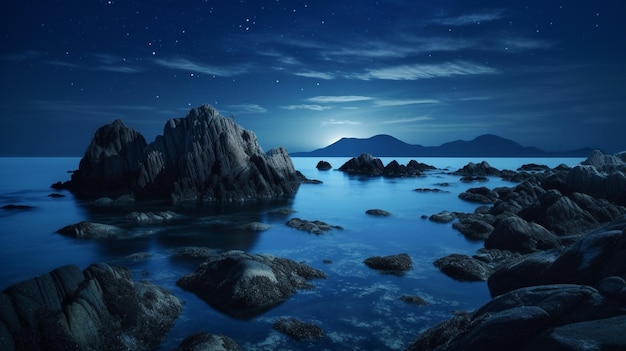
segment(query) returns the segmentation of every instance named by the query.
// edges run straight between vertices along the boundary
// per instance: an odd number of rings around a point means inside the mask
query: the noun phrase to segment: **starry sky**
[[[409,143],[433,146],[457,139],[470,140],[482,134],[491,133],[552,152],[588,146],[611,152],[626,150],[626,20],[626,2],[615,0],[526,1],[406,0],[357,1],[353,0],[161,1],[27,0],[4,3],[0,25],[0,121],[0,155],[82,156],[97,127],[119,118],[151,140],[162,131],[166,120],[184,116],[191,108],[209,103],[247,129],[255,132],[264,150],[283,145],[290,151],[312,151],[344,137],[366,137],[387,133]]]

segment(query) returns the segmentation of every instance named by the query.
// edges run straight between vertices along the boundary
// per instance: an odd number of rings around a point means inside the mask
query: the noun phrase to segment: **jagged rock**
[[[436,167],[423,163],[419,162],[415,160],[411,160],[407,163],[406,168],[406,170],[408,174],[415,175],[419,175],[427,171],[434,170],[436,170]]]
[[[512,216],[503,219],[498,222],[489,236],[485,241],[485,248],[489,249],[493,248],[497,249],[523,253],[529,253],[544,250],[552,249],[560,246],[559,238],[537,223],[528,222],[521,218],[516,216]]]
[[[321,327],[315,324],[302,322],[294,318],[280,318],[273,325],[275,329],[285,334],[294,339],[299,340],[316,340],[324,338],[325,334]]]
[[[460,218],[458,222],[453,223],[452,227],[456,229],[460,232],[467,238],[471,240],[484,240],[488,238],[491,233],[494,229],[493,223],[495,219],[492,215],[491,217],[484,215],[474,215]],[[484,219],[489,218],[489,221]]]
[[[401,177],[407,175],[407,171],[406,166],[400,164],[395,160],[393,160],[385,166],[383,170],[383,175],[387,177]]]
[[[199,332],[185,338],[177,348],[172,351],[240,351],[241,349],[239,345],[235,341],[228,337],[223,335],[216,335],[204,332]]]
[[[149,350],[156,349],[182,309],[180,301],[167,290],[146,282],[133,282],[127,269],[120,267],[112,267],[105,264],[97,264],[89,267],[82,273],[77,266],[65,266],[43,275],[14,285],[4,290],[0,296],[0,349],[5,350]]]
[[[76,224],[69,225],[56,231],[60,234],[66,235],[82,239],[101,239],[121,236],[127,233],[125,229],[112,225],[83,221]]]
[[[206,105],[191,110],[186,117],[171,119],[166,123],[163,134],[148,146],[141,135],[118,120],[98,130],[79,166],[65,186],[80,197],[91,197],[130,194],[139,199],[164,199],[177,203],[191,201],[238,201],[294,194],[304,177],[296,171],[286,150],[280,147],[264,153],[257,141],[255,134],[235,124],[233,120],[222,116],[212,107]]]
[[[322,160],[317,163],[316,168],[319,170],[328,170],[332,169],[332,165],[329,162],[325,161]]]
[[[315,234],[321,234],[326,231],[333,230],[331,229],[343,230],[342,226],[331,225],[322,221],[316,220],[310,221],[301,219],[296,217],[289,220],[286,223],[287,226],[300,230],[309,232]]]
[[[466,201],[487,204],[493,203],[497,200],[498,196],[497,192],[491,190],[485,187],[480,187],[478,188],[471,188],[464,192],[458,195],[459,198]]]
[[[364,262],[368,267],[388,273],[401,275],[412,268],[412,261],[409,255],[405,253],[401,253],[401,254],[385,256],[375,256],[367,258]]]
[[[250,254],[240,251],[230,251],[211,257],[204,261],[195,272],[184,276],[177,281],[177,285],[196,294],[214,308],[236,318],[250,318],[279,304],[295,293],[297,289],[310,289],[315,287],[306,280],[313,279],[326,279],[326,274],[321,271],[289,259],[276,257],[268,255]]]
[[[366,214],[374,216],[384,216],[382,217],[390,216],[391,214],[391,213],[385,210],[379,209],[368,209],[367,211],[366,209]]]
[[[516,290],[495,298],[473,313],[459,315],[423,333],[408,349],[425,351],[434,350],[442,351],[507,350],[587,350],[589,345],[593,345],[595,350],[623,349],[626,345],[626,339],[621,329],[626,318],[623,307],[606,302],[605,298],[592,287],[581,285],[571,285],[562,284],[530,287]]]
[[[375,158],[369,154],[364,153],[356,158],[351,159],[342,165],[338,170],[347,173],[362,174],[372,176],[378,176],[382,175],[384,170],[384,166],[382,162],[379,158]]]
[[[433,264],[443,273],[456,280],[463,281],[486,281],[492,270],[486,263],[466,255],[458,254],[453,254],[437,259]]]

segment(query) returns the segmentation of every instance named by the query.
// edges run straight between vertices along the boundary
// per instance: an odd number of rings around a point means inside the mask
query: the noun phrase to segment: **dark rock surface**
[[[493,203],[497,200],[498,196],[496,192],[489,189],[485,187],[479,187],[477,188],[471,188],[464,192],[458,195],[459,198],[466,201],[479,203],[484,204],[488,204]]]
[[[454,175],[469,176],[501,176],[501,171],[493,167],[486,161],[483,161],[477,164],[472,161],[457,171],[453,172]]]
[[[105,264],[94,264],[82,272],[75,266],[65,266],[43,275],[14,285],[4,290],[0,296],[0,350],[155,350],[182,310],[181,302],[167,290],[146,282],[134,282],[127,269],[120,267],[112,267]]]
[[[402,295],[399,299],[409,304],[414,305],[426,305],[429,303],[428,302],[419,296],[413,295]]]
[[[428,218],[432,221],[440,223],[447,223],[452,222],[455,218],[453,214],[448,211],[443,211],[432,215]]]
[[[342,165],[339,169],[339,171],[355,174],[361,174],[371,176],[378,176],[382,175],[384,170],[384,166],[382,162],[379,158],[374,158],[372,155],[363,153],[357,157],[351,159]]]
[[[624,318],[624,305],[604,296],[591,286],[559,284],[531,287],[515,290],[492,300],[472,314],[459,315],[425,332],[410,346],[408,350],[437,350],[441,351],[456,350],[577,350],[616,350],[626,348],[626,338],[622,330]],[[595,344],[594,348],[586,347]]]
[[[528,253],[556,248],[561,245],[558,237],[540,225],[532,222],[528,222],[521,218],[516,216],[510,216],[499,221],[489,236],[485,241],[485,248],[490,249],[492,248],[497,249],[523,253]]]
[[[66,226],[56,231],[61,234],[81,239],[102,239],[122,236],[128,232],[124,229],[113,225],[83,221],[78,223]]]
[[[276,257],[268,255],[250,254],[240,251],[229,251],[209,258],[203,262],[195,272],[184,276],[177,281],[178,286],[193,292],[208,303],[214,308],[236,318],[247,319],[274,307],[296,293],[297,289],[310,289],[315,287],[307,281],[311,279],[325,279],[326,275],[321,271],[289,259]]]
[[[10,204],[8,205],[6,205],[2,206],[2,209],[5,210],[12,210],[10,211],[17,210],[29,210],[35,208],[32,206],[26,205],[22,205]]]
[[[299,340],[316,340],[324,338],[325,334],[322,328],[315,324],[302,322],[294,318],[280,318],[273,325],[275,329],[285,334],[294,339]]]
[[[380,216],[384,217],[392,215],[391,214],[391,213],[385,210],[379,209],[367,209],[365,213],[369,215],[376,216]]]
[[[125,219],[132,222],[143,223],[154,223],[167,222],[180,216],[172,211],[163,211],[155,213],[151,212],[132,212],[125,216]]]
[[[331,229],[343,230],[342,226],[331,225],[322,221],[316,220],[311,221],[302,219],[296,217],[289,220],[286,223],[287,226],[300,230],[315,234],[322,234],[323,232],[333,230]]]
[[[287,151],[282,148],[273,149],[266,153],[259,146],[255,134],[235,124],[233,120],[222,116],[212,107],[206,105],[191,110],[186,117],[171,119],[166,123],[163,134],[148,145],[140,134],[117,120],[98,129],[71,180],[63,185],[79,197],[90,198],[105,196],[117,197],[122,194],[130,194],[139,199],[162,199],[176,203],[192,201],[238,201],[294,194],[303,178],[294,168]]]
[[[450,255],[437,259],[433,264],[445,274],[459,281],[486,281],[492,270],[486,263],[466,255],[458,254],[450,254]]]
[[[317,163],[316,168],[319,170],[328,170],[332,169],[332,165],[328,162],[322,160]]]
[[[367,258],[364,262],[368,267],[378,270],[391,274],[397,274],[401,275],[412,268],[412,261],[409,255],[405,253],[401,253],[401,254],[385,256],[375,256]]]
[[[216,335],[204,332],[199,332],[184,339],[179,346],[172,351],[240,351],[241,347],[230,338],[223,335]]]

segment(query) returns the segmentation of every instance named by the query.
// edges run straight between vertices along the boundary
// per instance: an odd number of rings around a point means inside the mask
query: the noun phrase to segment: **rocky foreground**
[[[295,170],[287,151],[283,148],[277,148],[264,153],[260,146],[254,133],[239,126],[230,118],[223,117],[212,107],[206,105],[191,110],[186,117],[171,119],[166,123],[163,134],[148,145],[142,135],[119,120],[98,128],[80,163],[79,168],[73,173],[70,181],[55,184],[54,188],[67,188],[80,198],[88,198],[159,199],[177,203],[195,201],[209,202],[220,201],[238,201],[294,194],[305,177]]]
[[[626,335],[623,331],[626,324],[626,210],[626,153],[607,155],[595,150],[585,162],[570,169],[566,167],[536,170],[523,176],[524,182],[512,188],[472,189],[460,197],[479,203],[489,203],[470,214],[458,213],[452,215],[459,220],[452,225],[472,240],[484,240],[484,248],[472,256],[453,254],[435,261],[435,265],[443,272],[460,281],[487,280],[493,300],[473,313],[459,313],[449,320],[424,332],[408,349],[417,350],[626,350]],[[484,164],[477,169],[503,175]]]

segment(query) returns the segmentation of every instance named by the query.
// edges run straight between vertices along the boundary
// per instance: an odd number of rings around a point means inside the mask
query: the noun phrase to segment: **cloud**
[[[480,23],[494,21],[503,18],[504,10],[500,9],[494,9],[488,12],[465,14],[460,16],[443,18],[436,19],[432,21],[432,23],[444,25],[455,26],[463,26],[467,25]]]
[[[180,58],[176,59],[155,59],[154,63],[167,68],[176,69],[224,77],[229,77],[243,74],[248,72],[248,68],[244,66],[216,66],[201,64],[185,59]]]
[[[267,113],[267,109],[257,104],[239,104],[237,105],[230,105],[229,104],[228,109],[233,110],[237,113],[242,114],[258,114]]]
[[[391,107],[408,105],[419,104],[437,104],[441,101],[432,99],[409,99],[407,100],[377,100],[373,103],[377,106],[382,107]]]
[[[416,122],[429,120],[433,120],[434,118],[426,116],[419,116],[417,117],[410,118],[391,120],[383,121],[382,124],[399,124]]]
[[[358,125],[362,124],[362,123],[358,121],[348,120],[344,120],[328,119],[330,120],[322,121],[322,125]]]
[[[329,73],[321,72],[310,71],[306,72],[299,72],[293,73],[294,75],[309,78],[316,78],[320,79],[329,80],[335,79],[335,76]]]
[[[362,80],[370,80],[374,79],[387,80],[415,80],[442,77],[462,76],[469,75],[491,74],[500,73],[496,69],[483,65],[466,62],[451,63],[433,64],[424,64],[404,65],[368,70],[366,73],[355,75],[354,78]]]
[[[303,104],[299,105],[292,105],[280,106],[281,109],[292,110],[303,110],[320,111],[332,109],[332,107],[328,106],[315,105],[311,104]]]
[[[373,97],[348,95],[349,96],[318,96],[306,99],[308,101],[320,103],[336,103],[355,102],[362,101],[373,100]]]

